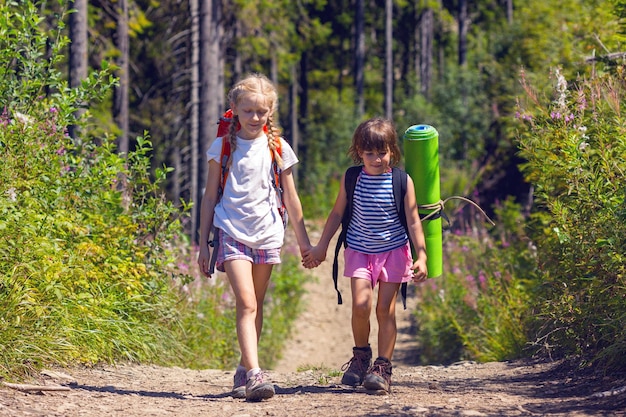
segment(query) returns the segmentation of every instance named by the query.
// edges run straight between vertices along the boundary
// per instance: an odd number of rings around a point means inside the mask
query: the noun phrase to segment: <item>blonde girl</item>
[[[301,203],[295,187],[292,168],[298,161],[294,151],[282,137],[274,118],[278,101],[276,88],[265,75],[252,74],[235,83],[228,96],[234,119],[227,135],[214,141],[207,152],[209,167],[206,187],[201,206],[199,268],[209,278],[210,251],[208,243],[210,229],[215,226],[219,237],[216,268],[226,273],[236,299],[237,335],[242,358],[234,376],[233,397],[256,401],[271,398],[275,392],[273,384],[268,382],[266,373],[261,370],[258,358],[258,345],[263,323],[263,305],[273,266],[281,262],[280,254],[284,239],[284,227],[279,211],[279,199],[272,183],[272,154],[282,170],[280,175],[285,206],[301,252],[307,252],[311,246],[304,224]],[[218,195],[221,173],[220,154],[223,140],[229,140],[231,148],[226,181],[221,199]],[[316,266],[314,261],[304,266]],[[281,153],[277,152],[279,140]]]

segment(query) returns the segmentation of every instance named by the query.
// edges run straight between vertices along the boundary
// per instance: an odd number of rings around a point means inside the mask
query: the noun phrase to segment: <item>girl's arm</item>
[[[421,221],[419,217],[415,193],[414,184],[412,178],[408,175],[407,182],[407,189],[404,203],[408,229],[411,241],[413,245],[417,259],[414,261],[412,269],[414,270],[413,278],[414,282],[421,282],[427,279],[428,274],[426,262],[427,259],[425,238]]]
[[[347,205],[347,194],[345,188],[345,172],[341,179],[340,185],[340,189],[333,207],[326,221],[322,234],[318,243],[312,250],[312,254],[315,259],[320,262],[325,260],[327,254],[327,250],[331,240],[341,224],[341,221]]]
[[[295,186],[295,182],[292,173],[292,169],[291,167],[281,171],[281,185],[283,189],[283,200],[289,216],[289,222],[293,227],[301,254],[304,256],[305,253],[309,252],[311,248],[311,244],[305,227],[303,213],[301,202]]]
[[[200,215],[199,246],[198,264],[202,274],[210,278],[209,269],[210,264],[209,237],[210,232],[213,222],[214,210],[218,197],[218,191],[221,175],[221,168],[217,161],[210,159],[205,191],[201,202]]]

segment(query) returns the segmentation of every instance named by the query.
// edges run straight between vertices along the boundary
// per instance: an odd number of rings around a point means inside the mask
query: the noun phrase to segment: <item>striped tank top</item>
[[[354,192],[352,217],[348,227],[346,239],[347,246],[356,251],[369,254],[383,253],[405,245],[408,239],[405,229],[401,223],[395,206],[392,185],[392,171],[379,175],[370,176],[361,170]]]

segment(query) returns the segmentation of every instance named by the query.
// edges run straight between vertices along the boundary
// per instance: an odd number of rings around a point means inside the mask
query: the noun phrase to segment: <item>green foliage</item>
[[[325,218],[331,210],[339,189],[339,182],[346,169],[353,164],[348,155],[353,133],[358,124],[353,115],[351,106],[352,98],[351,94],[342,94],[337,91],[327,92],[323,95],[312,93],[312,101],[314,109],[311,113],[311,117],[306,122],[306,131],[304,135],[307,144],[306,155],[302,168],[299,172],[301,177],[300,186],[302,204],[307,218]]]
[[[54,117],[58,112],[53,106],[49,120],[38,123],[5,118],[0,138],[5,163],[0,171],[0,213],[0,275],[2,279],[0,287],[2,358],[2,373],[17,371],[34,363],[79,361],[89,363],[119,359],[144,360],[158,357],[163,349],[168,350],[178,344],[167,329],[177,321],[176,294],[170,288],[170,244],[180,227],[176,211],[159,197],[158,182],[151,183],[142,163],[150,143],[144,140],[140,149],[125,161],[113,152],[113,146],[106,140],[99,146],[84,145],[82,152],[76,149],[69,138],[56,128]]]
[[[276,65],[277,75],[283,79],[289,79],[292,67],[298,64],[300,53],[309,43],[320,43],[324,44],[329,33],[328,28],[317,19],[306,12],[308,8],[315,9],[319,7],[319,0],[307,0],[296,2],[285,0],[272,0],[247,1],[238,0],[225,3],[224,14],[238,21],[237,35],[232,46],[238,56],[243,59],[247,71],[266,72],[272,60]]]
[[[235,304],[226,276],[219,275],[208,282],[203,279],[198,279],[182,286],[182,292],[184,296],[180,307],[183,312],[183,321],[180,331],[180,337],[185,343],[188,353],[183,362],[184,366],[196,369],[221,369],[236,366],[239,351],[237,342]]]
[[[519,114],[521,122],[519,134],[520,154],[527,160],[522,169],[528,180],[534,184],[539,205],[533,217],[533,238],[537,245],[541,268],[544,275],[536,339],[539,346],[548,354],[584,355],[588,359],[598,358],[606,364],[624,366],[623,357],[626,335],[623,324],[626,313],[625,259],[626,239],[626,194],[624,189],[626,166],[626,134],[621,110],[626,98],[623,66],[617,66],[615,73],[567,81],[558,68],[552,72],[554,88],[546,97],[540,94],[521,76],[527,94],[520,104]]]
[[[102,71],[93,73],[77,89],[69,89],[52,63],[59,63],[59,44],[66,45],[68,40],[57,33],[47,33],[32,2],[8,2],[0,7],[0,26],[8,42],[0,53],[0,61],[3,110],[0,116],[0,151],[3,161],[0,171],[0,377],[18,378],[49,364],[62,364],[132,361],[224,367],[234,364],[237,355],[233,305],[224,296],[227,290],[221,285],[207,286],[196,304],[189,297],[189,287],[193,280],[189,265],[194,263],[198,252],[184,253],[188,246],[181,223],[188,209],[185,205],[179,209],[165,199],[161,190],[171,168],[163,167],[151,171],[152,144],[147,133],[136,138],[136,148],[125,157],[116,154],[113,138],[107,135],[91,139],[86,124],[83,136],[75,140],[66,135],[67,125],[75,122],[73,114],[78,108],[108,95],[116,80],[111,77],[105,63]],[[276,282],[277,289],[266,318],[275,339],[270,348],[276,350],[297,311],[298,303],[290,303],[285,297],[299,297],[302,290],[300,276],[288,262]],[[48,56],[42,52],[49,47],[53,54]]]
[[[69,89],[67,83],[56,68],[63,62],[64,58],[61,52],[67,45],[69,41],[62,33],[64,28],[63,19],[59,20],[58,27],[51,31],[45,31],[43,18],[38,15],[38,10],[32,2],[7,2],[0,7],[0,62],[4,65],[0,66],[0,102],[6,114],[27,115],[31,121],[40,121],[49,120],[48,110],[54,105],[56,109],[55,122],[58,128],[74,122],[73,113],[79,108],[102,96],[115,82],[109,72],[108,64],[103,63],[102,71],[91,73],[80,88]]]
[[[494,121],[489,114],[490,99],[488,86],[492,80],[484,74],[478,74],[467,71],[460,71],[456,73],[452,70],[446,74],[445,83],[437,84],[433,90],[433,106],[437,111],[438,118],[433,124],[440,132],[441,143],[440,150],[444,160],[456,161],[467,167],[473,162],[480,160],[484,158],[493,135],[490,126]]]
[[[58,40],[52,47],[51,58],[46,58],[44,53],[48,39],[47,34],[41,32],[39,28],[43,21],[42,17],[38,16],[36,6],[29,1],[22,4],[15,2],[8,2],[2,6],[2,13],[0,17],[0,58],[4,64],[0,70],[0,88],[3,104],[13,102],[23,110],[27,107],[36,104],[31,98],[44,95],[44,89],[47,85],[59,83],[59,74],[54,71],[50,71],[61,58],[58,52],[68,41],[60,36],[60,32],[50,34],[50,36],[59,36]]]
[[[432,279],[417,287],[416,291],[420,302],[415,314],[419,326],[418,337],[422,347],[421,359],[423,363],[442,363],[447,364],[463,359],[482,361],[509,360],[524,356],[536,276],[534,253],[517,234],[520,230],[522,221],[518,205],[508,201],[496,210],[498,214],[497,227],[492,237],[481,230],[479,233],[458,231],[453,234],[447,234],[444,247],[445,277]]]
[[[420,95],[416,95],[399,104],[401,110],[396,119],[397,127],[400,132],[400,140],[403,134],[411,125],[424,124],[436,127],[439,133],[442,138],[446,136],[445,132],[446,126],[443,122],[442,117],[437,107],[424,97]]]

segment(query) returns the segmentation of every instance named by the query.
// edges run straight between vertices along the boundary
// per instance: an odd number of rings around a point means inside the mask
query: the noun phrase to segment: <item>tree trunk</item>
[[[308,80],[307,76],[308,72],[308,54],[305,50],[302,54],[300,61],[299,82],[298,80],[299,92],[299,105],[300,127],[302,127],[306,135],[306,130],[308,114]]]
[[[200,86],[199,99],[198,144],[199,153],[198,158],[198,179],[199,185],[194,202],[199,206],[203,195],[208,167],[206,159],[206,151],[215,138],[217,121],[223,110],[219,107],[223,101],[223,75],[219,75],[223,68],[220,55],[221,36],[222,34],[220,21],[221,17],[221,0],[200,0],[200,13],[199,22],[200,26],[199,57],[199,81]],[[197,226],[192,234],[197,237]]]
[[[360,119],[364,116],[364,76],[365,54],[364,25],[364,0],[356,0],[355,29],[355,77],[356,99],[356,104],[357,118]]]
[[[394,76],[393,72],[394,68],[393,63],[393,0],[386,0],[385,5],[385,33],[386,41],[385,39],[386,56],[385,63],[386,61],[385,70],[385,114],[387,119],[392,120],[393,116],[393,86]]]
[[[439,23],[436,28],[436,32],[433,34],[434,38],[438,40],[437,57],[437,78],[439,82],[444,83],[445,81],[446,59],[446,54],[445,47],[441,41],[445,36],[445,29],[443,28],[443,24]],[[438,1],[439,9],[441,9],[441,0]]]
[[[190,218],[191,222],[189,233],[190,233],[190,242],[197,242],[197,235],[200,206],[197,196],[201,196],[202,194],[199,188],[200,180],[199,166],[202,158],[200,154],[199,131],[199,61],[200,52],[199,49],[200,29],[199,20],[199,7],[198,0],[189,0],[189,4],[191,19],[191,59],[190,114],[189,139],[191,151],[190,160],[191,165],[190,170],[190,198],[194,203],[191,208]]]
[[[298,156],[298,149],[300,140],[299,136],[298,115],[298,76],[296,67],[294,64],[291,68],[291,72],[290,79],[291,77],[290,94],[290,114],[291,136],[291,143],[294,151]],[[298,168],[297,170],[298,163],[293,168],[293,174],[296,185],[298,181]]]
[[[511,25],[513,22],[513,0],[505,0],[506,8],[506,12],[507,22]]]
[[[216,103],[216,117],[220,116],[229,104],[225,102],[225,52],[224,34],[223,19],[223,13],[221,4],[218,0],[214,0],[221,5],[216,9],[217,40],[214,46],[214,53],[216,54],[217,66],[218,69],[216,74],[217,84],[216,90],[214,92]],[[217,117],[214,120],[215,125],[213,126],[216,133],[217,127],[216,125],[217,121]]]
[[[236,53],[233,60],[233,79],[237,80],[241,78],[243,73],[243,67],[240,54]],[[239,19],[235,19],[235,23],[232,28],[233,34],[233,39],[237,39],[240,35],[241,31],[241,23]]]
[[[467,41],[468,25],[467,4],[467,0],[459,0],[458,7],[458,26],[459,30],[458,51],[458,65],[465,68],[467,59]]]
[[[308,96],[309,88],[307,75],[308,73],[308,54],[305,50],[301,56],[298,68],[294,70],[298,75],[296,82],[298,88],[296,92],[298,100],[298,117],[296,122],[298,126],[298,136],[307,137],[308,121]],[[307,168],[306,156],[308,152],[308,141],[299,141],[299,155],[304,157],[303,167]]]
[[[419,20],[419,40],[420,44],[419,61],[420,93],[425,97],[429,97],[431,82],[433,49],[434,13],[431,7],[427,7],[421,11],[421,16]]]
[[[278,59],[276,54],[275,51],[276,46],[274,44],[271,49],[273,50],[270,54],[270,79],[274,85],[278,86]]]
[[[87,18],[88,0],[70,0],[69,8],[77,10],[69,16],[69,22],[70,42],[69,51],[69,84],[70,88],[76,88],[80,86],[82,81],[88,77],[88,27]],[[73,124],[69,126],[69,135],[75,140],[78,133],[78,127]],[[80,109],[73,114],[76,120],[80,119],[86,110]]]
[[[119,69],[116,74],[119,78],[119,86],[115,89],[114,98],[114,118],[120,131],[118,139],[118,154],[127,155],[129,150],[129,141],[128,137],[129,123],[129,53],[128,0],[119,0],[118,8],[116,9],[117,15],[116,44],[119,54],[117,61]]]

